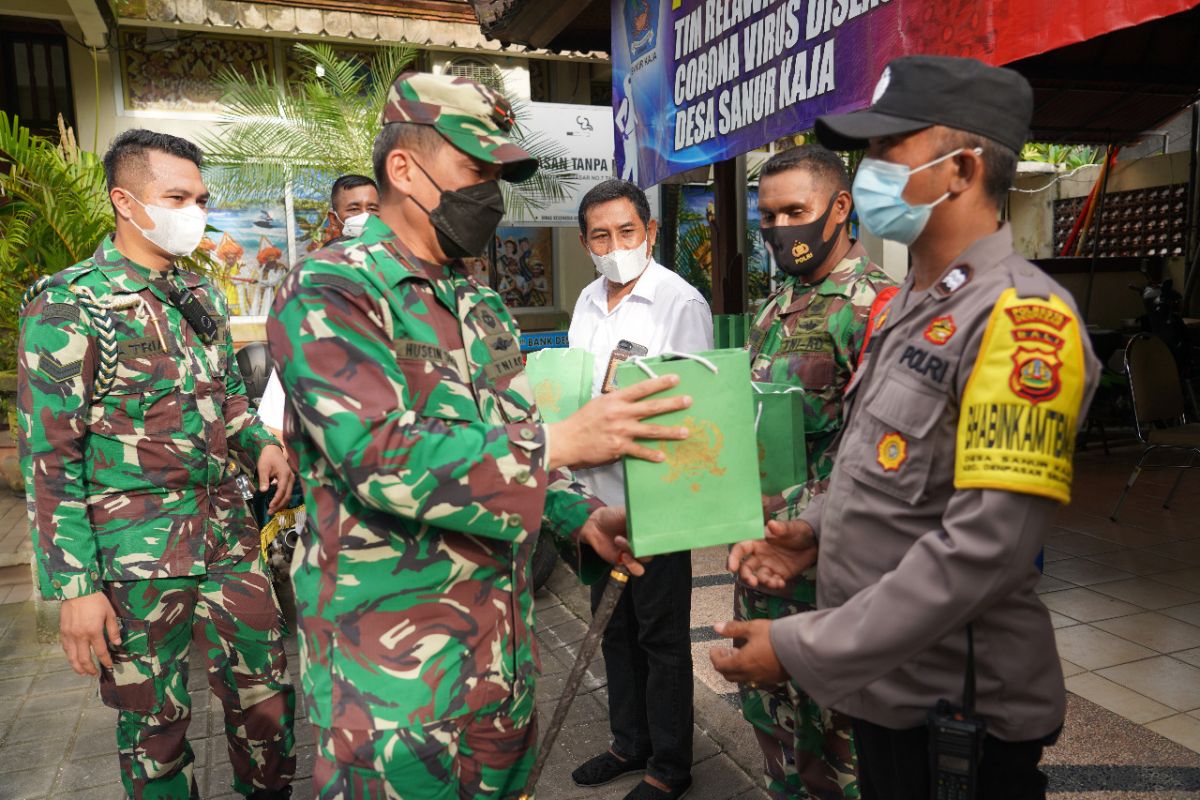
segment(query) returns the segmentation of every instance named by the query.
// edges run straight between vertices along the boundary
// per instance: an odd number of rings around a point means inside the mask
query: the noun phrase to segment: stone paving
[[[77,676],[69,669],[58,643],[39,643],[32,602],[0,604],[0,800],[113,800],[124,797],[118,774],[114,733],[115,713],[98,701],[95,679]],[[754,768],[756,757],[735,708],[710,693],[697,704],[695,788],[689,797],[705,800],[764,797],[741,762]],[[638,780],[633,776],[598,790],[583,790],[570,782],[569,773],[579,763],[609,744],[603,662],[598,659],[591,667],[541,780],[538,800],[573,800],[584,797],[620,800]],[[587,626],[575,612],[586,600],[572,576],[562,568],[552,581],[553,588],[571,597],[569,606],[553,591],[543,591],[537,599],[538,633],[544,674],[537,690],[540,719],[548,721]],[[194,662],[189,679],[194,708],[188,735],[196,755],[195,780],[204,800],[232,798],[230,763],[224,747],[223,720],[219,704],[209,693],[202,668]],[[310,797],[314,755],[313,732],[298,694],[296,798]],[[297,662],[294,638],[287,647],[294,678]]]

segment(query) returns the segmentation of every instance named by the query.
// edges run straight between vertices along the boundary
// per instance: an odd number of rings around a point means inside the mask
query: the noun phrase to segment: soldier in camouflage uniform
[[[896,291],[892,281],[869,260],[861,245],[851,242],[846,226],[851,206],[846,169],[837,154],[811,144],[779,153],[764,165],[758,192],[764,237],[786,279],[760,310],[752,324],[749,345],[754,380],[795,385],[804,389],[805,431],[809,482],[763,500],[769,519],[792,519],[803,511],[813,493],[822,491],[832,469],[830,446],[842,425],[841,396],[856,367],[872,309],[880,307]],[[744,716],[752,724],[764,756],[768,790],[773,798],[858,798],[850,723],[841,715],[819,707],[792,683],[772,688],[739,684]],[[752,589],[739,582],[735,587],[735,619],[777,619],[815,607],[815,568],[785,590]]]
[[[224,707],[234,789],[257,800],[288,797],[294,767],[292,721],[295,702],[281,639],[279,610],[259,556],[257,530],[229,464],[232,456],[258,469],[261,488],[275,479],[285,499],[293,477],[281,448],[250,412],[225,321],[225,298],[202,277],[174,267],[176,258],[193,250],[203,233],[207,192],[199,174],[200,153],[193,143],[138,129],[119,135],[104,159],[117,230],[88,258],[45,281],[23,312],[18,356],[20,445],[40,586],[44,598],[62,600],[61,641],[75,672],[96,675],[91,650],[100,662],[100,693],[105,704],[118,710],[117,737],[123,784],[131,798],[195,798],[192,751],[185,737],[190,717],[187,658],[194,629],[199,638],[212,690]]]
[[[596,466],[624,453],[658,459],[631,437],[683,439],[687,431],[640,423],[642,417],[685,406],[679,399],[638,400],[677,381],[649,381],[594,401],[569,420],[543,426],[524,372],[516,324],[496,292],[471,280],[460,259],[483,252],[504,212],[497,179],[522,180],[535,172],[536,162],[508,138],[514,120],[505,98],[467,79],[407,72],[397,78],[383,111],[373,159],[382,203],[359,237],[319,250],[288,275],[275,301],[267,336],[289,405],[286,436],[298,463],[310,524],[296,550],[292,570],[301,636],[302,684],[319,743],[313,783],[321,798],[507,798],[519,796],[535,756],[533,605],[528,562],[543,523],[584,553],[614,562],[628,553],[613,542],[624,527],[624,512],[603,507],[562,466]]]

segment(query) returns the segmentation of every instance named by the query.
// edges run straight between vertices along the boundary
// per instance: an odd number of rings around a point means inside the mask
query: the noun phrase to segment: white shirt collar
[[[663,282],[667,270],[652,258],[646,268],[638,279],[632,291],[623,301],[637,298],[648,303],[653,304],[658,288]],[[608,280],[601,275],[586,289],[592,302],[606,314],[609,313],[608,304]]]

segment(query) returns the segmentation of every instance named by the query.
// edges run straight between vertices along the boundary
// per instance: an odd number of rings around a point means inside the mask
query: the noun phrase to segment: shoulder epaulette
[[[68,287],[96,269],[95,263],[89,260],[66,268],[50,275],[45,275],[37,279],[26,290],[22,297],[18,314],[22,316],[28,305],[32,303],[41,293],[52,287]]]
[[[73,284],[94,269],[94,264],[87,263],[76,265],[53,275],[42,276],[27,289],[22,298],[19,313],[23,315],[28,305],[49,288],[67,287],[75,299],[75,304],[65,303],[48,303],[45,317],[49,319],[67,319],[78,322],[85,317],[96,333],[95,340],[99,356],[97,370],[93,388],[93,397],[98,398],[108,393],[115,379],[119,354],[113,322],[106,308],[98,302],[93,292],[86,287],[72,288]]]
[[[330,286],[352,295],[359,296],[365,294],[364,286],[348,277],[332,273],[321,273],[315,272],[304,276],[304,280],[311,286]]]
[[[1009,265],[1012,282],[1018,297],[1025,298],[1040,298],[1048,301],[1051,295],[1051,288],[1044,273],[1034,265],[1016,255],[1011,259]]]

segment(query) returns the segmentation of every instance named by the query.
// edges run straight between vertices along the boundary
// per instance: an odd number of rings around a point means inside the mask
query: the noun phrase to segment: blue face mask
[[[911,175],[940,163],[962,152],[966,148],[960,148],[925,164],[915,168],[871,158],[864,158],[858,168],[852,188],[853,201],[863,225],[874,235],[909,246],[920,236],[934,208],[950,196],[949,191],[931,203],[918,205],[909,204],[902,196]],[[976,154],[982,155],[982,148],[975,148]]]

